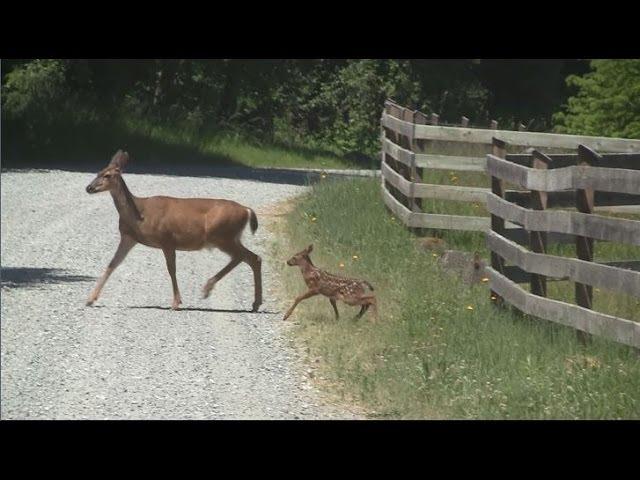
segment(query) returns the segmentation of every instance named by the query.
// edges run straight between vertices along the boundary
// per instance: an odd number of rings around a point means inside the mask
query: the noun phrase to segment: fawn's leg
[[[340,319],[339,318],[339,313],[337,307],[336,301],[335,300],[330,298],[329,300],[330,300],[332,306],[335,313],[336,320]]]
[[[362,317],[363,315],[368,309],[370,305],[368,304],[364,304],[366,305],[361,305],[361,309],[359,313],[356,315],[356,319],[358,319]]]
[[[362,317],[365,312],[370,308],[368,307],[373,307],[374,316],[377,321],[377,317],[378,319],[377,311],[376,298],[372,295],[368,295],[360,298],[359,303],[361,305],[361,309],[354,319],[356,320]]]
[[[120,243],[114,256],[89,297],[86,303],[87,306],[92,305],[98,298],[106,282],[115,269],[120,265],[129,252],[137,242],[131,237],[127,235],[121,235]]]
[[[299,302],[305,299],[309,298],[318,294],[319,292],[313,290],[309,290],[296,298],[294,304],[290,308],[285,315],[282,321],[287,320],[287,319],[291,314]]]
[[[165,256],[167,267],[171,278],[173,290],[173,298],[172,309],[177,310],[182,302],[180,294],[178,287],[176,276],[176,253],[175,249],[167,248],[163,248],[163,252]]]

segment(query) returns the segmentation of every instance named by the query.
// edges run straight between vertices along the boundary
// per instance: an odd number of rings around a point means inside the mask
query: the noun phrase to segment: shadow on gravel
[[[268,314],[279,314],[280,312],[263,311],[253,312],[252,310],[244,309],[218,309],[200,308],[187,307],[183,308],[180,308],[179,311],[198,311],[202,312],[225,313],[245,313]],[[149,306],[131,306],[127,308],[136,309],[152,309],[167,310],[171,310],[171,307]]]
[[[80,275],[75,275],[69,274],[65,269],[39,268],[7,267],[2,267],[0,271],[1,286],[4,288],[18,288],[35,286],[41,284],[51,284],[77,282],[93,282],[95,277]]]

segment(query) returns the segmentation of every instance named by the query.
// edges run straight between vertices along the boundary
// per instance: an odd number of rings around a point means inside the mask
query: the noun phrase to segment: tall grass
[[[357,323],[347,319],[357,313],[355,308],[339,305],[344,319],[335,322],[329,301],[318,296],[300,304],[290,320],[299,322],[296,332],[307,345],[311,356],[321,358],[321,374],[337,385],[338,391],[351,398],[355,397],[376,417],[391,418],[567,419],[640,418],[640,364],[636,351],[598,337],[585,347],[578,343],[574,330],[490,305],[486,284],[465,287],[458,279],[439,270],[436,257],[415,247],[415,238],[387,212],[381,201],[378,181],[350,180],[338,182],[325,181],[314,187],[289,216],[286,227],[289,237],[274,246],[274,256],[284,258],[312,242],[315,246],[312,258],[316,264],[333,272],[365,278],[372,283],[379,298],[381,322],[376,325],[367,321],[367,314]],[[299,271],[278,262],[289,298],[305,290]]]

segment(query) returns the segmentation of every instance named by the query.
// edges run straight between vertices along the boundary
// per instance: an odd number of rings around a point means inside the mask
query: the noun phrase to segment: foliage
[[[631,138],[640,138],[640,59],[631,60],[595,60],[591,62],[592,71],[582,77],[574,75],[567,77],[567,84],[576,88],[578,93],[568,99],[565,111],[557,113],[554,117],[557,132],[566,133]]]
[[[8,141],[10,149],[57,145],[61,150],[74,148],[78,137],[68,133],[84,124],[96,134],[115,128],[121,119],[138,120],[202,136],[212,133],[230,132],[263,144],[276,143],[324,150],[368,165],[377,156],[380,114],[385,97],[390,96],[405,105],[441,115],[441,123],[457,123],[462,115],[470,117],[472,124],[483,126],[494,117],[508,129],[514,120],[537,117],[537,128],[546,128],[550,115],[566,97],[564,81],[566,73],[580,73],[580,62],[559,60],[472,60],[318,59],[262,60],[229,59],[209,60],[186,59],[138,60],[109,59],[101,60],[3,60],[2,99],[3,139]]]

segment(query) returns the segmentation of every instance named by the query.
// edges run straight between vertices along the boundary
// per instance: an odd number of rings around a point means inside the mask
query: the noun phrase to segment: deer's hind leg
[[[223,278],[234,269],[242,262],[248,263],[253,272],[255,290],[253,308],[254,313],[262,303],[262,289],[261,266],[261,258],[249,250],[238,241],[227,245],[219,245],[220,250],[231,256],[231,261],[222,269],[207,281],[203,289],[203,298],[207,298],[217,282]]]
[[[212,277],[208,279],[203,289],[203,299],[208,298],[212,289],[214,288],[215,284],[219,281],[237,266],[241,262],[240,258],[232,256],[231,261],[222,269]]]
[[[252,307],[252,312],[257,312],[259,307],[263,303],[262,290],[262,274],[261,269],[262,261],[261,257],[248,249],[238,241],[242,260],[249,265],[252,270],[254,279],[254,301]]]

